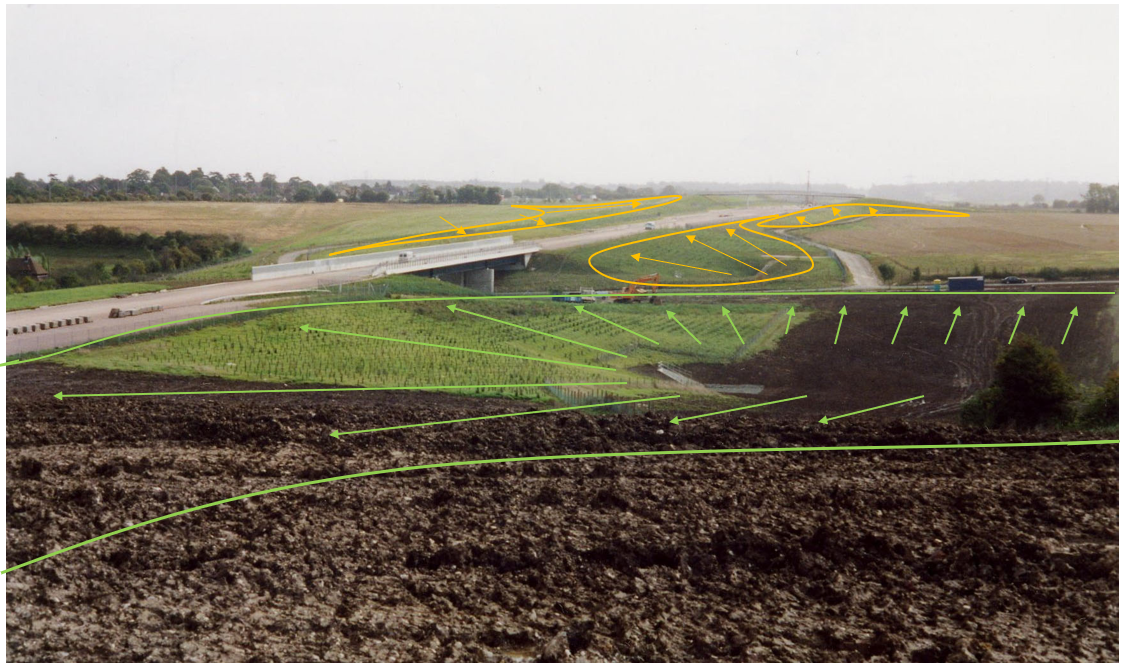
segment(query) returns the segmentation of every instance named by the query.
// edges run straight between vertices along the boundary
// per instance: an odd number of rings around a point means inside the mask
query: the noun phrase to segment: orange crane
[[[648,301],[653,304],[661,304],[662,302],[658,296],[656,286],[648,287],[631,284],[622,288],[620,292],[626,295],[614,299],[613,302],[631,303],[639,300],[641,295],[649,295]],[[636,282],[659,284],[660,280],[660,275],[656,273],[636,278]]]

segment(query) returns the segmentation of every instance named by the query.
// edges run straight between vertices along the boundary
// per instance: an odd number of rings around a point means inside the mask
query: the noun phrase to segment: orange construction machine
[[[643,296],[648,296],[648,301],[653,304],[661,304],[661,301],[657,294],[657,286],[648,287],[635,284],[630,284],[619,291],[625,295],[615,298],[612,302],[631,303],[643,299]],[[660,275],[657,273],[638,277],[635,281],[655,284],[659,284],[660,280]]]

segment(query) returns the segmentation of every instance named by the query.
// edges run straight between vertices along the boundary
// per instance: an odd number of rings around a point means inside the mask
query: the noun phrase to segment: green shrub
[[[894,266],[887,262],[883,262],[878,267],[879,274],[884,282],[892,282],[896,275],[896,270]]]
[[[1119,371],[1113,371],[1107,378],[1104,384],[1082,408],[1080,417],[1081,423],[1090,426],[1114,426],[1119,424]]]
[[[1028,428],[1043,424],[1065,424],[1074,418],[1071,403],[1075,396],[1075,391],[1061,364],[1056,350],[1045,346],[1032,337],[1019,335],[1012,344],[1000,354],[995,367],[995,379],[991,386],[977,394],[962,406],[961,417],[965,423],[994,427],[1012,424],[1021,428]]]

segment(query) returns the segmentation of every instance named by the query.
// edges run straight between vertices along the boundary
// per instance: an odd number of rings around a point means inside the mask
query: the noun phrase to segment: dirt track
[[[353,480],[265,496],[194,513],[75,550],[7,575],[7,649],[9,661],[354,660],[1118,660],[1118,450],[1112,446],[975,450],[804,453],[630,458],[467,467]],[[242,388],[247,385],[25,365],[8,369],[8,566],[103,532],[189,506],[288,483],[400,465],[521,455],[632,450],[852,444],[969,443],[1082,438],[1078,435],[969,431],[939,423],[850,421],[824,428],[802,416],[726,415],[673,428],[665,416],[597,417],[563,413],[331,440],[328,431],[513,411],[521,404],[426,395],[352,394],[55,400],[52,393]]]

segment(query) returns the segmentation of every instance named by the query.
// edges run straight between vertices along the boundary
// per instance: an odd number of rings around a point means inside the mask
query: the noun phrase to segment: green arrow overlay
[[[327,478],[296,483],[244,494],[184,509],[124,527],[51,552],[5,569],[0,574],[6,574],[67,552],[131,531],[163,521],[229,503],[274,493],[311,486],[373,476],[396,474],[404,472],[479,465],[603,458],[618,458],[792,452],[940,449],[1040,447],[1120,444],[1118,439],[1100,440],[1048,442],[957,444],[830,446],[738,448],[590,453],[544,455],[447,462],[395,467],[388,469],[340,475]]]
[[[301,330],[308,332],[318,332],[355,337],[437,348],[481,354],[542,362],[601,370],[616,371],[612,368],[592,365],[511,354],[471,349],[445,345],[404,340],[386,337],[315,328],[306,324],[301,326]]]
[[[786,336],[788,334],[792,319],[795,314],[795,308],[791,306],[787,312],[788,318],[786,325],[785,332]]]
[[[750,409],[758,407],[791,401],[808,397],[807,395],[804,395],[795,397],[756,404],[748,406],[718,411],[705,414],[681,418],[677,416],[669,422],[677,425],[684,421],[707,417],[732,412]]]
[[[959,316],[961,316],[961,309],[959,306],[953,311],[954,317],[943,344],[947,345],[952,331]]]
[[[505,325],[527,331],[536,334],[549,337],[611,355],[626,358],[626,355],[614,352],[559,336],[506,321],[480,314],[457,307],[455,304],[451,304],[446,307],[455,314],[459,312]]]
[[[414,391],[460,389],[525,388],[531,387],[624,385],[629,382],[620,381],[618,382],[584,382],[509,384],[438,385],[434,386],[390,387],[356,387],[297,389],[272,389],[213,391],[179,391],[157,392],[67,394],[61,392],[54,394],[55,398],[61,400],[65,398],[158,396],[244,394],[277,393],[340,392],[371,391]]]
[[[743,345],[746,344],[744,340],[733,321],[730,315],[730,310],[722,306],[722,313],[728,320],[739,340]]]
[[[1074,320],[1078,315],[1078,310],[1076,305],[1071,312],[1071,318],[1068,323],[1065,332],[1061,341],[1061,344],[1064,344],[1068,335],[1071,326]]]
[[[1025,307],[1021,307],[1017,314],[1018,316],[1015,324],[1011,334],[1009,340],[1008,344],[1011,344],[1014,336],[1016,332],[1022,317],[1025,316]]]
[[[875,410],[924,398],[924,395],[897,401],[874,407],[828,418],[826,415],[817,422],[827,424],[831,421],[850,416]]]
[[[640,334],[623,326],[597,314],[590,312],[582,305],[576,305],[575,308],[579,313],[586,314],[594,317],[633,335],[657,345],[660,344],[653,339]]]
[[[679,321],[674,312],[667,310],[666,313],[669,319],[673,321],[679,325],[687,334],[699,344],[701,345],[701,341],[684,325]]]
[[[895,342],[905,317],[908,316],[908,308],[906,307],[900,312],[901,316],[891,342],[892,346]]]
[[[837,328],[837,330],[833,344],[837,344],[839,337],[840,332],[843,319],[847,314],[847,310],[844,305],[839,312],[840,316],[839,322]]]
[[[0,363],[0,367],[31,363],[61,355],[99,343],[126,337],[133,334],[157,330],[171,325],[236,315],[281,310],[332,307],[360,304],[379,304],[418,303],[448,300],[448,297],[415,297],[411,298],[394,298],[280,305],[243,309],[200,315],[153,324],[92,340],[25,359],[6,360]],[[848,296],[853,295],[901,295],[901,291],[831,291],[809,290],[805,291],[737,291],[715,292],[675,292],[661,293],[661,297],[670,298],[680,297],[759,296],[783,297],[794,296],[807,296],[822,297],[826,295]],[[532,295],[465,296],[459,300],[520,300],[570,298],[571,294],[536,294]],[[1040,291],[1035,295],[1116,295],[1116,291]],[[924,292],[915,295],[942,299],[956,293],[940,292]],[[634,298],[634,294],[610,293],[601,296],[607,298]],[[992,297],[1018,297],[1020,292],[993,292]]]
[[[668,396],[609,402],[578,406],[556,408],[514,413],[434,422],[349,431],[342,431],[334,430],[329,434],[336,439],[343,435],[378,432],[392,430],[475,421],[546,413],[600,407],[679,398],[679,395]]]

